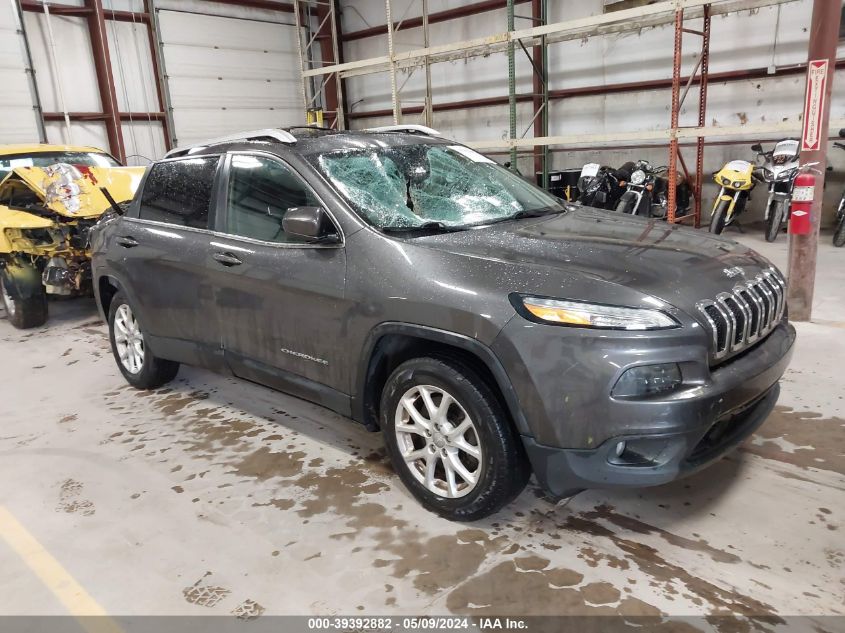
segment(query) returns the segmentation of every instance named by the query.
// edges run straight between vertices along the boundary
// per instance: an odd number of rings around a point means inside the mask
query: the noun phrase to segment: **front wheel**
[[[720,200],[713,212],[710,219],[710,232],[717,235],[722,233],[725,227],[727,215],[730,203],[730,200]]]
[[[635,193],[628,191],[621,196],[616,206],[616,211],[622,213],[632,215],[635,213],[635,207],[637,203],[637,197]]]
[[[111,301],[108,320],[110,340],[114,357],[121,372],[129,384],[140,389],[154,389],[175,379],[179,369],[179,363],[156,357],[147,346],[144,331],[130,302],[122,292],[118,292]]]
[[[842,247],[845,243],[845,211],[839,215],[838,223],[833,237],[833,243],[835,247]]]
[[[42,284],[38,270],[34,267],[21,268],[19,267],[14,270],[20,270],[24,273],[17,276],[14,282],[7,272],[0,275],[0,293],[7,317],[12,325],[19,329],[27,329],[37,327],[46,323],[48,316],[48,308],[46,292]]]
[[[766,226],[765,238],[767,242],[775,242],[780,231],[783,214],[783,203],[779,202],[774,202],[771,206]]]
[[[403,362],[387,380],[381,398],[381,424],[387,449],[394,467],[404,484],[425,508],[447,519],[458,521],[474,521],[494,513],[516,497],[524,489],[530,475],[530,468],[521,443],[498,399],[474,370],[456,359],[425,357]]]

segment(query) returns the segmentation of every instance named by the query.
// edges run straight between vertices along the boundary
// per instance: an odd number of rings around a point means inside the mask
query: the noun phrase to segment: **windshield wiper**
[[[431,232],[448,232],[464,230],[464,226],[450,226],[438,221],[430,221],[419,225],[411,226],[389,226],[381,227],[381,231],[388,233],[408,233]]]

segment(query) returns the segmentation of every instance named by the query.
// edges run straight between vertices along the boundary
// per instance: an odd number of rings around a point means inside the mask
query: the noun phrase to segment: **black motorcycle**
[[[581,205],[605,209],[614,209],[621,195],[625,192],[624,181],[619,171],[609,166],[603,166],[596,163],[588,163],[583,166],[577,183],[578,195],[578,201]]]
[[[626,176],[627,190],[620,198],[616,206],[616,210],[622,213],[647,217],[666,218],[668,210],[668,178],[661,175],[667,171],[667,166],[653,167],[645,160],[626,163],[618,171],[621,175]],[[689,186],[679,173],[676,185],[676,215],[684,215],[689,208],[690,198]]]
[[[837,247],[842,247],[845,243],[845,192],[844,190],[837,209],[835,224],[836,224],[836,227],[833,238],[833,244]],[[845,144],[837,142],[833,144],[839,148],[845,150]],[[839,130],[839,135],[841,138],[845,138],[845,128]]]

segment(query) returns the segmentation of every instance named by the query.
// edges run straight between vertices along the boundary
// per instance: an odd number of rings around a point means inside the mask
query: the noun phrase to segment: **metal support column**
[[[126,159],[126,155],[120,119],[110,56],[108,41],[106,33],[104,12],[101,0],[85,0],[85,7],[91,10],[87,17],[87,21],[99,91],[105,120],[105,124],[111,153],[123,163]]]
[[[432,128],[434,124],[433,115],[433,101],[431,77],[431,68],[430,61],[427,56],[425,59],[425,93],[424,116],[424,124]],[[430,45],[428,0],[422,0],[422,25],[424,41],[424,47],[428,48]]]
[[[177,140],[174,132],[173,111],[171,103],[167,79],[159,21],[158,10],[155,4],[155,0],[144,0],[144,9],[150,18],[147,24],[148,35],[153,71],[155,75],[157,95],[160,111],[165,114],[161,124],[165,141],[165,149],[169,150],[176,146]]]
[[[679,104],[682,55],[683,17],[683,9],[679,8],[675,10],[673,64],[670,127],[671,136],[669,146],[668,177],[668,188],[667,221],[671,223],[675,222],[677,198],[677,175],[678,151],[679,151],[677,134],[679,123]]]
[[[535,119],[534,124],[534,137],[547,137],[549,132],[549,117],[548,50],[545,36],[541,36],[539,43],[533,47],[532,56],[534,71],[532,78],[532,101]],[[534,146],[534,172],[542,175],[540,185],[547,189],[549,184],[548,180],[550,152],[549,145]],[[541,26],[547,24],[547,0],[532,0],[532,21],[534,26]]]
[[[698,127],[706,126],[706,109],[709,67],[709,51],[711,20],[711,6],[706,4],[703,8],[702,44],[700,62],[699,102],[698,121]],[[700,227],[703,202],[702,192],[703,188],[704,158],[704,137],[698,136],[696,142],[696,166],[694,190],[694,224],[696,228]]]
[[[26,72],[28,76],[34,104],[33,108],[36,114],[40,141],[46,144],[47,138],[42,105],[35,75],[35,69],[33,63],[29,41],[25,26],[23,11],[17,0],[10,0],[17,30],[22,39],[26,61]]]
[[[808,235],[791,235],[789,241],[789,262],[787,295],[790,319],[797,321],[809,321],[812,313],[819,231],[822,210],[829,128],[831,95],[842,7],[840,2],[829,0],[815,0],[813,10],[809,35],[808,63],[815,60],[827,60],[827,76],[822,97],[819,125],[815,131],[817,149],[810,151],[802,149],[799,163],[818,162],[820,167],[817,171],[811,217],[812,228]],[[803,137],[802,146],[809,143],[809,139]]]
[[[517,115],[516,104],[515,51],[514,43],[512,39],[508,41],[507,50],[508,70],[509,106],[509,138],[514,141],[517,137],[516,120]],[[507,5],[507,28],[509,33],[513,32],[515,28],[514,0],[508,0]],[[517,171],[517,150],[515,146],[511,146],[510,151],[510,168]]]
[[[387,24],[388,45],[389,67],[391,87],[391,94],[393,118],[393,123],[397,124],[401,123],[402,114],[397,85],[396,72],[396,66],[394,58],[394,27],[392,17],[391,0],[385,0],[385,5]]]

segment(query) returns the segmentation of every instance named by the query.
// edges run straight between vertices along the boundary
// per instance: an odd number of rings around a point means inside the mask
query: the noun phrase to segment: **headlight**
[[[636,170],[631,174],[630,182],[635,185],[639,185],[643,183],[645,179],[645,174],[643,170]]]
[[[604,329],[629,330],[658,330],[678,327],[679,323],[666,313],[657,310],[605,305],[529,296],[513,295],[512,302],[519,312],[531,320],[554,324]]]
[[[744,183],[741,181],[734,181],[733,183],[733,187],[735,188],[739,188],[743,186]]]
[[[723,184],[727,186],[729,186],[731,185],[731,181],[729,178],[725,177],[721,177],[722,183]]]
[[[675,390],[682,382],[681,370],[677,363],[666,363],[662,364],[639,366],[628,369],[622,374],[613,388],[611,395],[615,397],[646,397],[668,392]]]

